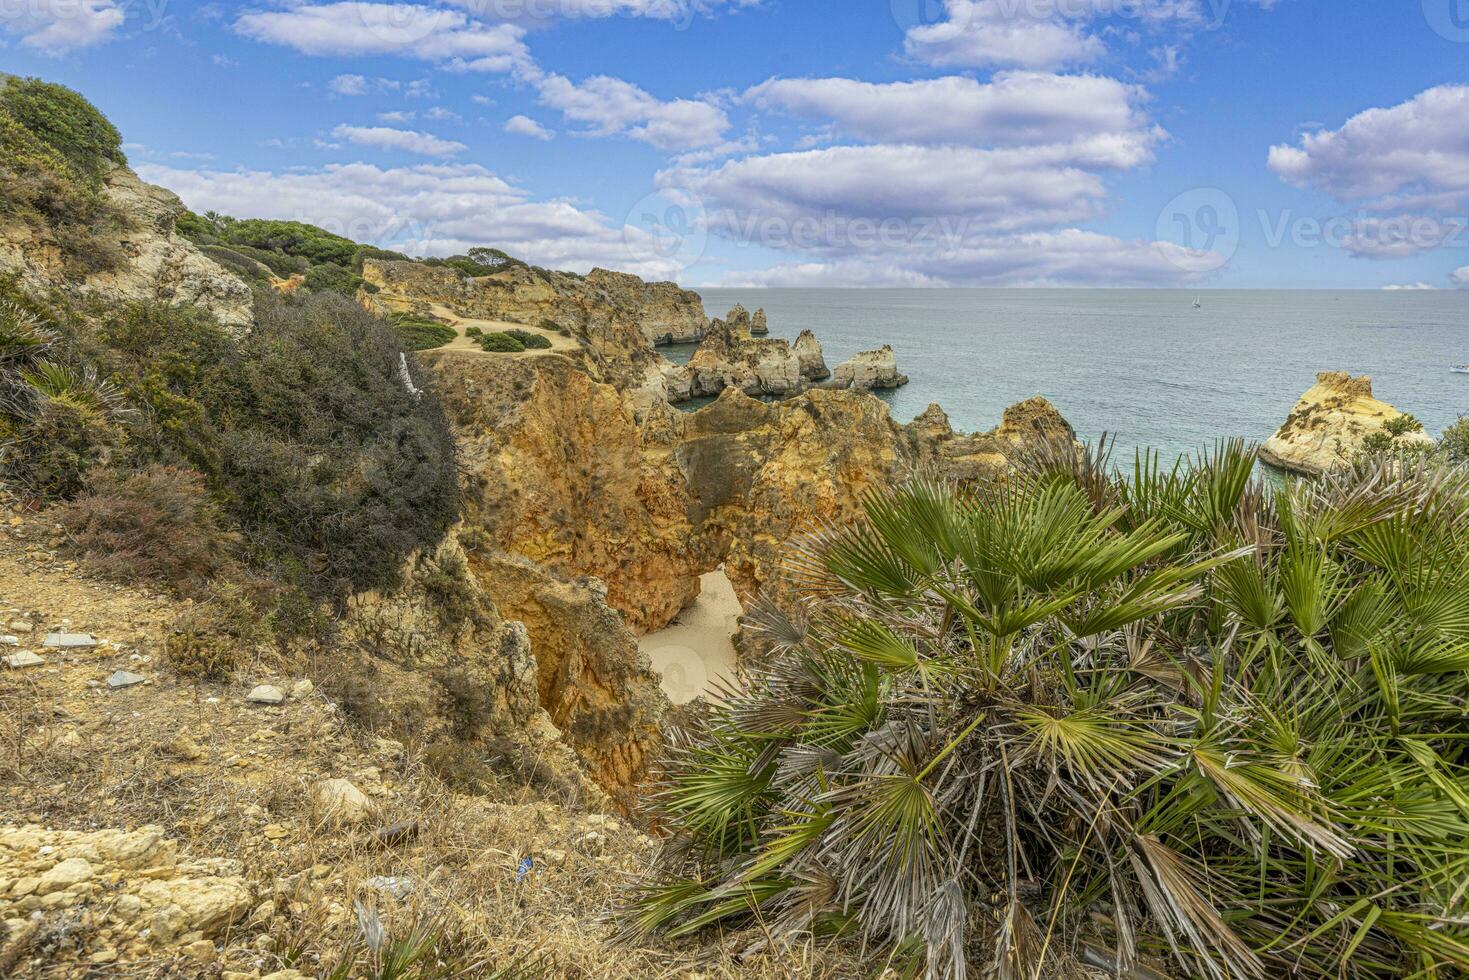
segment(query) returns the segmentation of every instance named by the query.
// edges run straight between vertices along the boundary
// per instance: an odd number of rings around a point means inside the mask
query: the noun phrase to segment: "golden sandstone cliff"
[[[1299,400],[1282,426],[1260,449],[1261,458],[1272,465],[1297,473],[1316,475],[1349,462],[1368,445],[1374,436],[1402,445],[1433,445],[1433,440],[1412,419],[1392,406],[1374,398],[1371,377],[1353,377],[1347,372],[1323,372]]]

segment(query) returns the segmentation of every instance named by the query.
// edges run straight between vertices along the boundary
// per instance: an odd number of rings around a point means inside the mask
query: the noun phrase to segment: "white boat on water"
[[[1201,309],[1202,305],[1201,298],[1196,298],[1193,304],[1193,309]]]
[[[1452,373],[1469,374],[1469,364],[1462,364],[1460,365],[1455,365],[1451,367]]]

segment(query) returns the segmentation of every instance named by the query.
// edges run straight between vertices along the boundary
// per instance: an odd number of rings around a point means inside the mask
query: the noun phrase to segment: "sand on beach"
[[[640,649],[649,655],[653,667],[662,677],[662,689],[674,704],[686,704],[701,695],[711,693],[717,682],[732,680],[735,673],[735,653],[732,637],[737,630],[742,608],[730,581],[722,569],[702,575],[700,596],[668,626],[639,640]]]

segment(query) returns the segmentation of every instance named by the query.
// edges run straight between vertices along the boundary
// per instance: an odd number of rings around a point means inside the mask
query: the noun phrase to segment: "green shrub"
[[[465,329],[465,336],[476,338],[481,338],[484,334],[482,328],[475,326],[471,326]]]
[[[1440,442],[1440,451],[1448,461],[1456,464],[1469,462],[1469,416],[1460,416],[1456,422],[1445,430]]]
[[[1398,437],[1423,430],[1423,424],[1410,413],[1404,413],[1388,420],[1383,427],[1386,432],[1393,437]]]
[[[493,332],[480,335],[477,339],[482,349],[488,352],[521,353],[526,350],[525,345],[509,334],[504,332]]]
[[[1277,491],[1252,480],[1255,455],[1238,444],[1174,470],[1147,456],[1125,477],[1067,448],[1041,453],[1001,481],[966,490],[922,482],[868,497],[863,521],[819,533],[791,554],[800,617],[765,608],[758,617],[770,652],[747,690],[725,697],[678,751],[655,815],[672,836],[629,919],[634,932],[757,925],[767,940],[850,930],[892,955],[914,953],[929,977],[1080,975],[1084,955],[1125,976],[1145,953],[1173,959],[1172,974],[1195,977],[1450,977],[1469,971],[1469,800],[1463,699],[1469,674],[1469,472],[1383,458]]]
[[[405,348],[411,351],[420,351],[440,348],[457,339],[458,333],[454,328],[430,319],[404,314],[399,314],[392,317],[393,326]]]
[[[240,586],[233,584],[216,584],[209,598],[178,616],[163,644],[163,659],[175,672],[192,679],[227,680],[267,638],[258,611],[249,600]]]
[[[122,140],[116,128],[81,95],[62,86],[35,79],[10,78],[0,88],[0,114],[7,116],[59,155],[74,178],[96,185],[103,173],[112,166],[127,163],[121,148]]]
[[[201,251],[217,263],[249,282],[264,283],[268,281],[273,270],[259,260],[245,255],[235,249],[217,245],[202,245]]]
[[[364,281],[359,276],[340,266],[328,264],[313,265],[306,274],[304,284],[308,289],[331,291],[347,296],[354,296]]]
[[[226,246],[230,250],[265,266],[279,278],[285,279],[298,274],[305,274],[311,270],[311,264],[307,259],[300,257],[238,243],[233,243]]]
[[[519,342],[525,350],[551,349],[553,345],[550,339],[540,334],[518,329],[504,331],[506,335]]]
[[[331,264],[347,268],[351,267],[361,246],[350,240],[328,232],[316,226],[300,222],[255,219],[233,221],[225,231],[224,240],[233,245],[243,245],[305,259],[312,265]]]
[[[232,512],[260,551],[297,558],[318,591],[336,594],[396,584],[403,562],[411,552],[439,538],[458,513],[453,438],[435,397],[412,398],[399,378],[401,346],[389,323],[345,298],[328,293],[283,298],[262,293],[257,297],[255,330],[242,342],[237,391],[227,427],[219,435],[219,484],[228,493]],[[431,388],[427,377],[414,377],[418,389]]]
[[[102,175],[111,167],[125,162],[118,133],[87,101],[71,90],[35,79],[0,78],[0,211],[12,214],[49,233],[59,247],[67,275],[84,276],[116,268],[125,256],[116,239],[129,225],[125,218],[101,193]]]
[[[226,554],[228,539],[215,506],[208,500],[202,477],[196,471],[153,465],[132,473],[103,472],[90,478],[85,489],[57,511],[57,519],[90,570],[103,577],[122,582],[150,581],[187,591],[220,574],[228,565]]]

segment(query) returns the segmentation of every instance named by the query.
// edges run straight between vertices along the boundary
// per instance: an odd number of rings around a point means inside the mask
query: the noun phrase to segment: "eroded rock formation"
[[[104,176],[104,193],[125,219],[116,239],[123,258],[114,269],[81,276],[68,275],[61,248],[49,232],[0,214],[0,268],[19,274],[20,285],[44,294],[56,287],[75,296],[94,296],[110,301],[154,301],[203,307],[213,313],[223,325],[238,328],[248,327],[253,321],[253,297],[249,286],[204,255],[194,244],[176,233],[175,222],[184,209],[179,197],[167,190],[144,182],[128,166],[115,166]]]
[[[831,373],[826,364],[821,345],[811,330],[805,329],[799,334],[793,348],[799,360],[801,373],[804,378],[812,382],[821,382],[831,377]]]
[[[707,337],[693,355],[686,369],[689,380],[689,392],[692,397],[716,396],[729,387],[750,395],[788,396],[799,392],[806,386],[800,355],[784,340],[752,339],[733,324],[715,319]]]
[[[861,352],[836,366],[826,386],[831,388],[866,390],[894,389],[907,384],[909,379],[899,372],[895,353],[889,344],[879,349]]]
[[[1419,428],[1394,433],[1394,420],[1402,418],[1404,413],[1374,397],[1371,378],[1364,376],[1354,378],[1348,372],[1324,372],[1317,375],[1316,383],[1303,394],[1280,429],[1260,447],[1260,455],[1267,463],[1297,473],[1315,475],[1350,462],[1374,434],[1385,433],[1400,445],[1432,445],[1432,439]]]
[[[759,308],[754,314],[750,324],[750,332],[752,336],[757,337],[765,336],[769,334],[769,329],[767,317],[764,308]]]

